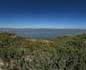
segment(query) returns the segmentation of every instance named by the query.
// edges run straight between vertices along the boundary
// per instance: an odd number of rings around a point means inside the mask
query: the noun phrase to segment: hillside
[[[3,70],[86,70],[86,34],[82,34],[73,36],[66,36],[58,37],[54,39],[50,40],[37,40],[29,39],[22,37],[15,35],[17,34],[11,33],[0,33],[0,69]]]

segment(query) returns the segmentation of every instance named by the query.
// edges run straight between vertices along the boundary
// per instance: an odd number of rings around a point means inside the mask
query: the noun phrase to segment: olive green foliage
[[[86,35],[84,34],[72,36],[67,36],[59,37],[53,40],[34,40],[28,39],[21,37],[17,36],[13,33],[0,33],[0,68],[3,70],[86,70]]]

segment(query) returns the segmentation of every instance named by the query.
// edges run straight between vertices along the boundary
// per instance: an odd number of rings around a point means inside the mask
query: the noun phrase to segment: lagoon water
[[[7,29],[2,28],[1,30],[0,28],[0,32],[10,32],[15,33],[19,36],[22,36],[27,38],[38,39],[52,39],[59,36],[69,35],[73,35],[77,34],[86,33],[86,30],[84,29],[11,29],[7,28]]]

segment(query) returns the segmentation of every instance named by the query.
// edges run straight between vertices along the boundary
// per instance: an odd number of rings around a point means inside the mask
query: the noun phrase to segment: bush
[[[66,36],[57,38],[51,41],[51,40],[47,42],[42,40],[36,40],[34,41],[30,39],[28,39],[21,37],[14,35],[16,34],[4,33],[0,33],[0,60],[2,60],[3,65],[1,66],[0,67],[2,67],[2,70],[85,70],[86,68],[86,47],[85,49],[86,45],[86,36],[85,34],[72,36]],[[16,37],[13,37],[14,36]]]

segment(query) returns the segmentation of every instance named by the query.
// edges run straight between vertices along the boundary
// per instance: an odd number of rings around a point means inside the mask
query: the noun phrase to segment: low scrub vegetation
[[[58,37],[52,40],[34,40],[28,39],[21,37],[17,36],[13,33],[0,33],[0,69],[3,70],[86,70],[86,34],[77,35],[73,36],[68,36]]]

